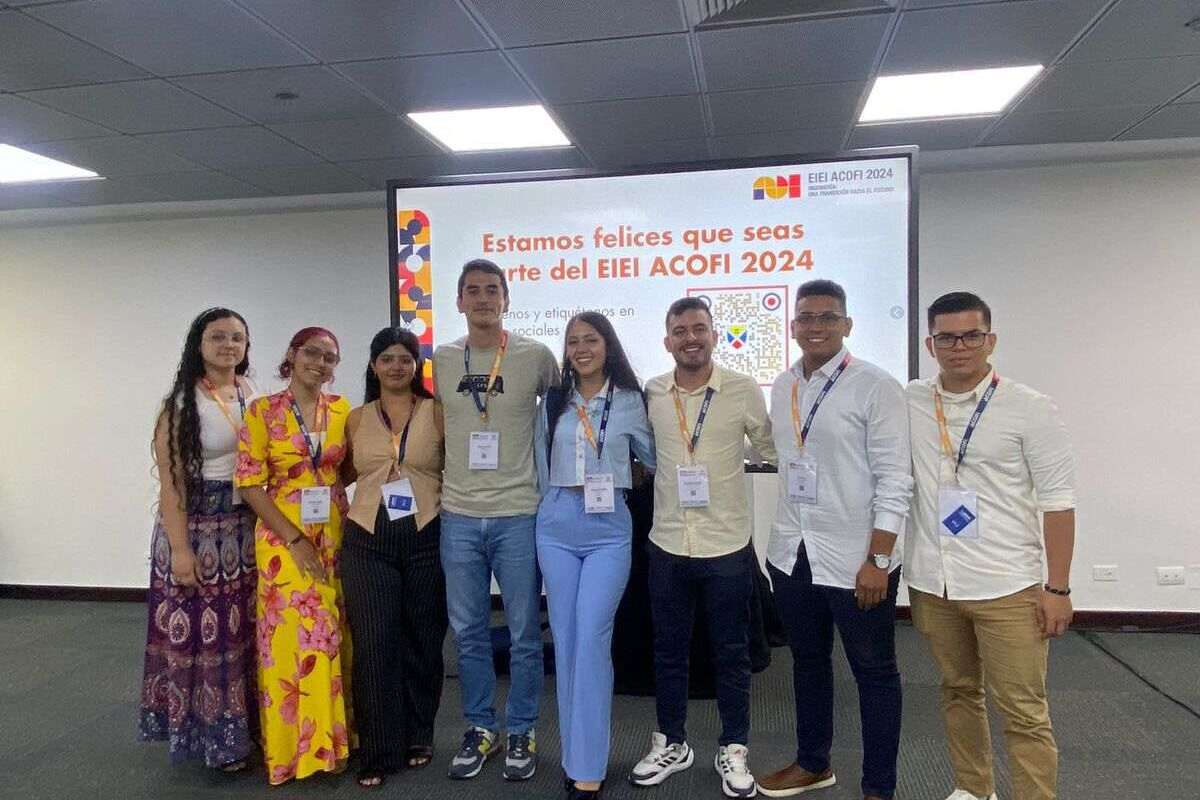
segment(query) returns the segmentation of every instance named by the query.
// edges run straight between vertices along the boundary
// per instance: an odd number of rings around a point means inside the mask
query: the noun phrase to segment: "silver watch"
[[[891,563],[891,556],[886,554],[876,553],[869,556],[875,567],[884,570],[889,570]]]

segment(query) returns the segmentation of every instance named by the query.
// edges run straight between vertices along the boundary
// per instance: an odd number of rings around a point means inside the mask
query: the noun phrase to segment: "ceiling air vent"
[[[895,11],[896,0],[691,0],[700,22],[696,26],[697,30],[794,20],[848,16]]]

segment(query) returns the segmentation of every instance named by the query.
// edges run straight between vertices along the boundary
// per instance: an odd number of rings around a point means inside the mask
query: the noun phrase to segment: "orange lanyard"
[[[700,409],[694,430],[690,437],[687,431],[684,406],[680,398],[678,388],[673,385],[672,392],[681,436],[690,458],[694,461],[694,454],[715,390],[710,386],[706,388],[705,397]]]
[[[803,452],[806,442],[808,431],[819,407],[850,363],[851,357],[848,352],[838,366],[827,380],[809,412],[807,420],[802,423],[799,411],[799,387],[801,380],[801,376],[797,376],[792,386],[791,397],[791,411],[794,430],[799,449]]]
[[[939,428],[941,450],[946,457],[952,459],[954,458],[954,452],[949,433],[947,420],[944,412],[944,408],[940,393],[936,387],[934,387],[935,414]]]
[[[202,384],[209,394],[212,399],[217,403],[220,409],[232,428],[235,434],[239,434],[241,427],[240,421],[234,417],[226,401],[221,395],[213,383],[206,377],[202,379]],[[243,407],[244,414],[244,403],[240,386],[235,377],[235,388],[238,394],[239,402]]]
[[[390,436],[395,461],[393,466],[398,470],[404,459],[409,428],[415,415],[417,404],[417,399],[414,394],[411,399],[410,413],[401,432],[393,432],[391,420],[384,409],[381,402],[377,404],[377,410],[382,421]]]
[[[488,417],[487,404],[505,356],[508,342],[508,331],[502,331],[499,345],[489,374],[484,396],[481,401],[478,391],[472,387],[471,392],[482,420],[487,423]],[[470,348],[468,343],[464,348],[464,362],[466,373],[470,373],[469,361],[470,357]]]

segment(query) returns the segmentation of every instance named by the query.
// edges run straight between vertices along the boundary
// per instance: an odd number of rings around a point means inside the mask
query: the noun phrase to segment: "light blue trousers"
[[[630,574],[632,523],[622,490],[618,490],[613,513],[586,514],[581,491],[555,487],[544,497],[538,511],[536,532],[537,554],[543,576],[555,649],[557,694],[563,770],[574,781],[600,781],[605,778],[610,748],[613,677],[611,646],[615,615]]]

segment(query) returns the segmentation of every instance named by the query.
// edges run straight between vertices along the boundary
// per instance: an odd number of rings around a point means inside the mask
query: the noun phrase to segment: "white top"
[[[202,386],[196,386],[195,393],[198,413],[200,421],[200,436],[203,461],[202,476],[204,480],[223,481],[233,481],[237,454],[237,435],[218,404]],[[261,392],[254,383],[244,376],[237,378],[242,385],[244,399],[247,407],[254,398],[261,396]],[[241,422],[242,411],[236,398],[226,403],[229,411]]]
[[[858,570],[865,561],[873,529],[902,534],[912,488],[907,411],[903,386],[883,369],[854,357],[819,407],[808,434],[805,450],[817,462],[817,504],[809,505],[788,501],[786,489],[787,462],[800,454],[792,412],[792,386],[799,382],[798,407],[801,426],[826,383],[849,352],[845,348],[805,380],[800,359],[774,381],[771,397],[771,419],[780,472],[778,505],[767,551],[768,562],[789,575],[794,568],[800,543],[804,541],[815,584],[853,590]],[[893,570],[900,565],[900,542],[893,548]]]
[[[912,381],[907,388],[916,492],[905,545],[906,577],[909,587],[955,600],[984,600],[1006,596],[1044,581],[1044,546],[1039,513],[1073,509],[1076,505],[1074,462],[1068,435],[1054,401],[1026,386],[1002,377],[970,440],[958,477],[963,488],[977,492],[979,539],[960,539],[939,535],[937,521],[939,480],[944,470],[947,478],[953,475],[953,461],[942,456],[933,392],[941,391],[955,461],[961,437],[980,398],[992,380],[993,371],[968,393],[945,393],[938,378]]]

